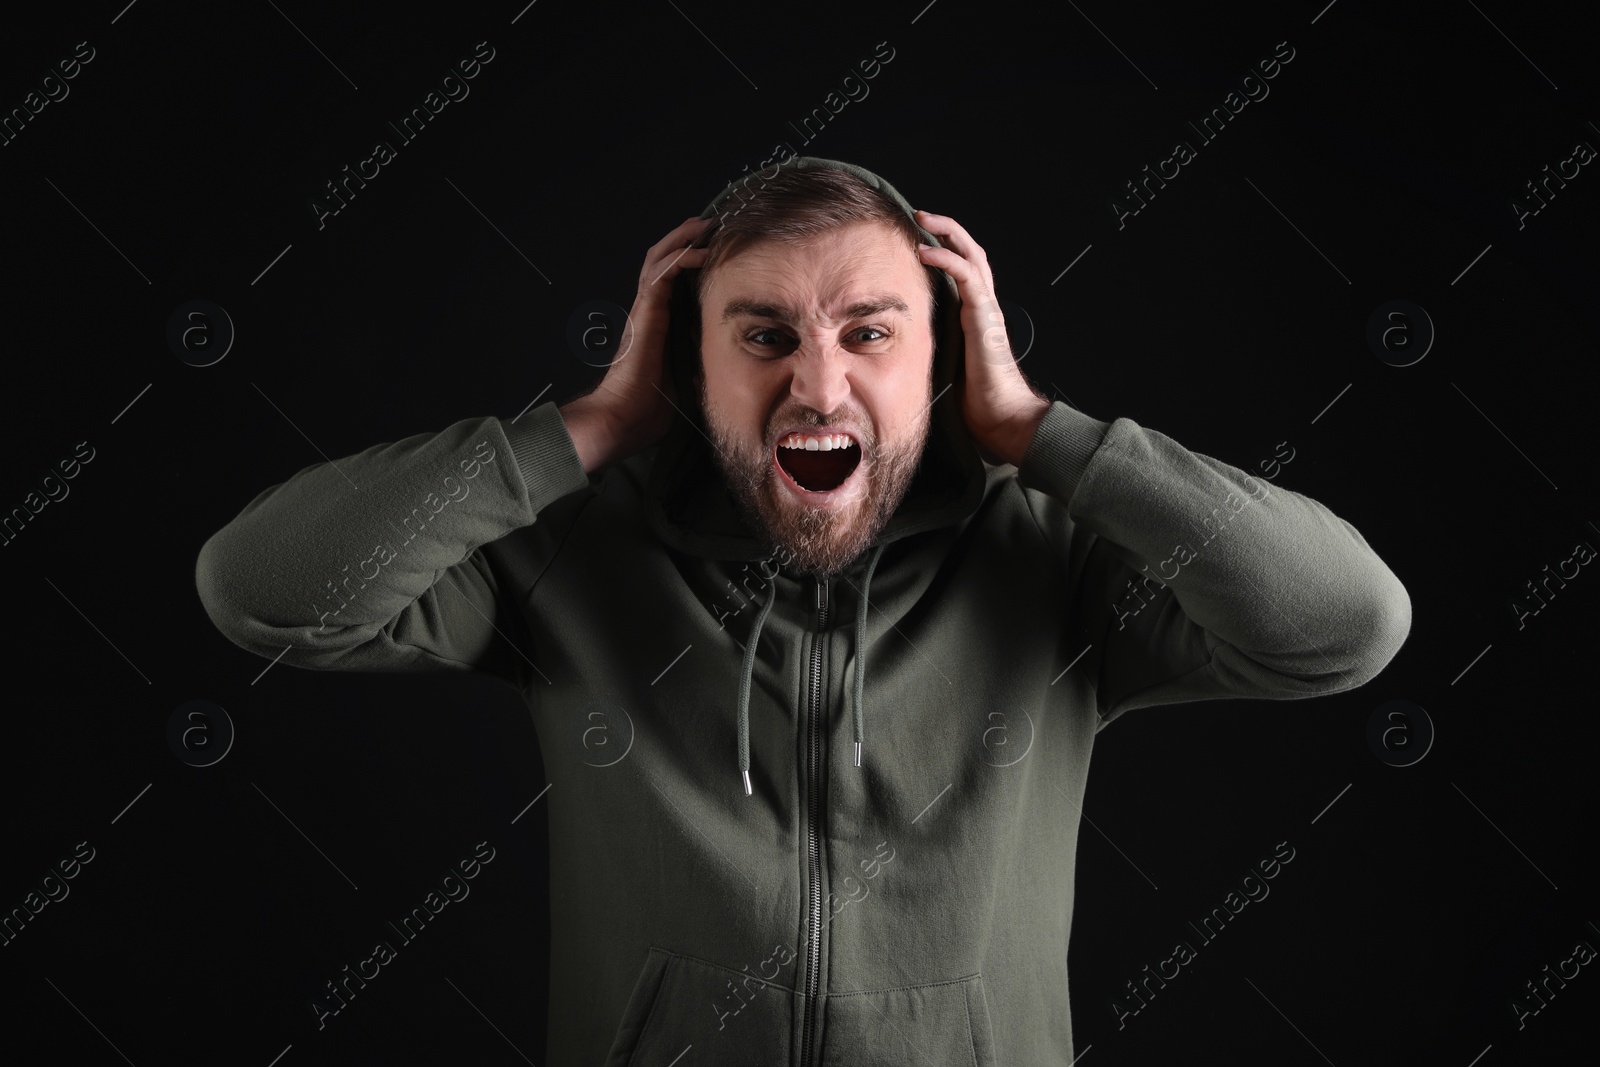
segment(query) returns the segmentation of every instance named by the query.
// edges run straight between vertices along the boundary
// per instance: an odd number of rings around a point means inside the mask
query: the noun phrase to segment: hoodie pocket
[[[739,971],[651,946],[638,976],[604,1067],[667,1067],[683,1056],[682,1063],[726,1063],[779,1064],[788,1062],[795,992],[785,987],[766,983],[749,970]]]
[[[931,1067],[995,1067],[997,1062],[983,976],[979,974],[925,985],[828,996],[823,1029],[823,1063],[869,1067],[904,1067],[908,1064]]]

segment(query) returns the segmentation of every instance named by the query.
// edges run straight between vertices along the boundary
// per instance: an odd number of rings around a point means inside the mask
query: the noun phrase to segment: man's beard
[[[821,416],[811,408],[782,408],[766,429],[763,442],[752,444],[718,418],[708,405],[705,386],[701,383],[701,407],[716,450],[716,459],[744,521],[756,530],[781,564],[803,575],[835,577],[872,545],[902,501],[920,465],[931,421],[931,380],[919,403],[920,412],[907,436],[900,442],[880,442],[863,413],[846,408]],[[849,426],[868,480],[862,497],[841,511],[810,508],[796,501],[782,484],[772,459],[777,425],[832,425]]]

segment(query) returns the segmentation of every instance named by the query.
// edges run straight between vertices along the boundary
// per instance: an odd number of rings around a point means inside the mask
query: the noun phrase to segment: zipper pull
[[[817,579],[816,589],[815,604],[816,608],[820,611],[827,609],[827,587],[824,579]]]

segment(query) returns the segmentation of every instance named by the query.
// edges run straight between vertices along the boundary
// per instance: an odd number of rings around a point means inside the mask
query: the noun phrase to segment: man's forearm
[[[1227,665],[1232,671],[1249,670],[1245,659],[1294,682],[1266,681],[1281,688],[1349,682],[1345,677],[1370,676],[1395,653],[1410,627],[1410,602],[1403,585],[1353,528],[1316,500],[1279,487],[1271,488],[1237,468],[1187,449],[1164,435],[1124,420],[1101,437],[1103,423],[1058,403],[1041,425],[1018,473],[1022,485],[1048,494],[1070,510],[1074,526],[1103,537],[1142,579],[1131,584],[1122,599],[1097,608],[1117,619],[1111,630],[1120,633],[1162,586],[1170,586],[1188,619],[1236,650]]]
[[[441,577],[478,547],[535,521],[544,506],[584,485],[584,477],[564,441],[561,420],[536,407],[515,426],[496,418],[462,419],[440,432],[420,434],[307,468],[257,497],[202,545],[196,565],[197,590],[211,619],[235,644],[261,654],[276,655],[290,643],[299,647],[298,664],[326,666],[369,643],[350,663],[415,656],[425,642],[420,633],[411,635],[404,654],[392,652],[388,628]],[[445,638],[464,637],[460,626],[438,628]],[[463,608],[468,624],[482,617]]]

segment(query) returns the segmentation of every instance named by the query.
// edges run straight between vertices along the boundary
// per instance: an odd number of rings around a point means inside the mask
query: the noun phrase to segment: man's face
[[[920,461],[930,424],[932,355],[931,302],[924,268],[903,237],[885,223],[863,222],[840,227],[803,243],[757,242],[720,264],[702,281],[701,401],[722,470],[742,512],[803,573],[834,576],[871,544],[901,502]]]

